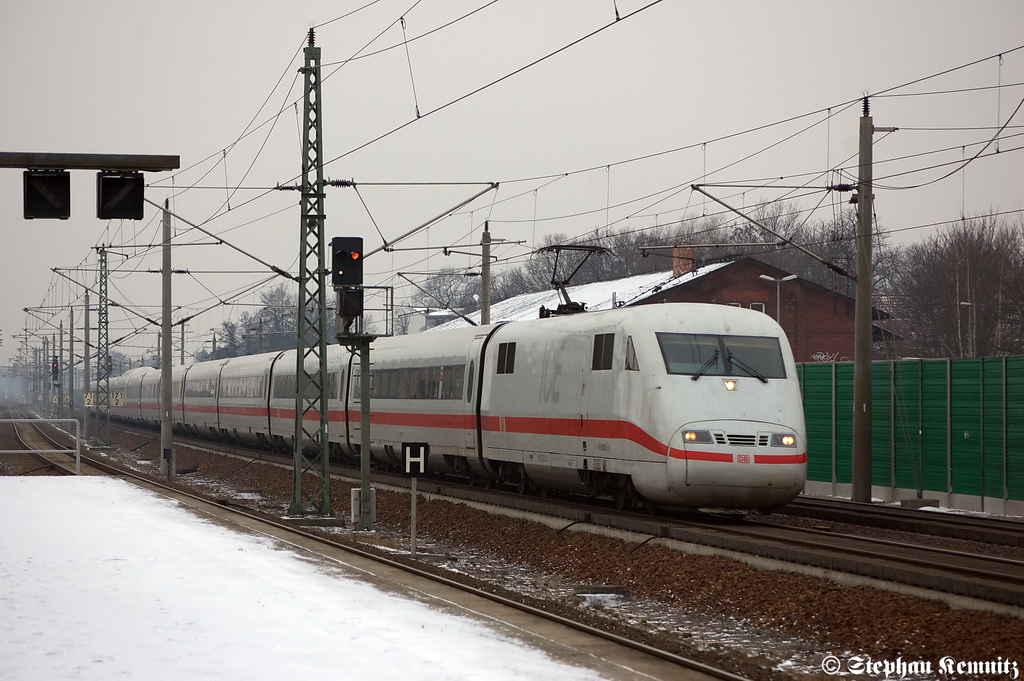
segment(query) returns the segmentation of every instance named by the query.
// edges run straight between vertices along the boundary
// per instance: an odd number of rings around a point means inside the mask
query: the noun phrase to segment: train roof
[[[722,262],[701,267],[676,277],[669,271],[662,271],[614,280],[566,287],[571,300],[584,303],[588,312],[608,310],[621,305],[630,305],[661,291],[691,282],[729,264]],[[536,319],[541,305],[552,310],[562,302],[558,291],[551,290],[535,293],[523,294],[491,305],[491,322],[519,321]],[[468,322],[459,318],[434,327],[427,332],[446,331],[469,326]],[[481,312],[477,311],[466,315],[478,324]]]

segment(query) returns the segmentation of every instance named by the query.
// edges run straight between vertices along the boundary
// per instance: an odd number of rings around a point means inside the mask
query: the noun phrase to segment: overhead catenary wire
[[[616,20],[600,27],[512,71],[426,112],[420,117],[405,122],[325,162],[324,166],[330,165],[367,147],[389,137],[422,119],[447,109],[558,55],[620,23]],[[663,2],[663,0],[655,0],[622,17],[623,21],[633,17]]]
[[[881,187],[881,188],[893,190],[902,190],[915,189],[939,182],[949,177],[963,169],[976,160],[991,146],[996,143],[1000,135],[1009,123],[1024,106],[1024,99],[1023,97],[1014,110],[1007,119],[1007,123],[999,127],[991,139],[982,146],[975,155],[963,161],[955,168],[944,175],[927,182],[912,185],[897,187]],[[1000,153],[997,148],[996,153]]]
[[[284,270],[263,260],[239,247],[231,243],[224,240],[217,235],[207,230],[172,212],[168,211],[175,218],[217,240],[247,257],[263,265],[278,275],[293,280],[298,280],[295,276]],[[161,210],[166,210],[159,204],[147,199],[144,200]]]
[[[957,67],[953,69],[948,69],[937,74],[933,74],[929,76],[911,81],[910,83],[899,86],[894,86],[894,87],[882,92],[890,92],[897,89],[901,87],[905,87],[910,84],[921,82],[930,78],[933,78],[938,76],[958,69],[959,68],[964,68],[972,64],[979,63],[985,59],[981,60],[978,60],[970,64]],[[772,124],[768,124],[768,126],[758,126],[739,133],[735,133],[731,135],[718,138],[719,140],[738,135],[761,129],[784,122],[807,115],[810,115],[818,113],[825,110],[819,110],[810,114],[804,114],[798,117],[794,117],[777,122]],[[688,147],[677,147],[676,149],[663,152],[658,152],[657,154],[649,155],[638,157],[624,161],[618,162],[620,163],[635,162],[633,161],[641,160],[666,153],[671,153],[675,151],[687,148]],[[549,175],[543,176],[538,176],[532,179],[543,178],[549,178],[553,177],[556,179],[564,176],[570,173],[561,173],[556,176]],[[585,172],[594,169],[607,166],[610,164],[606,164],[602,166],[596,166],[592,168],[577,170],[579,171],[571,171],[574,172]],[[515,182],[524,181],[532,178],[519,178],[517,179],[509,180],[506,182]],[[854,104],[859,102],[860,98],[855,100],[851,100],[846,104]],[[458,100],[454,100],[443,106],[448,106]],[[1009,53],[1015,50],[1010,50],[1003,53]],[[351,153],[355,150],[351,150],[344,155]],[[690,145],[690,149],[691,148],[698,145]],[[461,98],[463,98],[470,95],[465,95]],[[706,143],[699,143],[701,144],[707,144]],[[1019,47],[1014,49],[1020,49]],[[532,63],[538,63],[537,61]],[[337,160],[336,158],[331,160]],[[500,82],[500,78],[499,81],[494,82]]]
[[[556,179],[560,178],[563,175],[559,175]],[[1004,126],[1000,126],[1003,128],[1006,128],[1005,124]],[[897,96],[895,95],[885,95],[888,96]],[[882,96],[880,95],[871,95],[874,96]],[[921,82],[919,81],[914,81],[917,82]],[[236,227],[231,227],[234,228],[238,228]],[[604,167],[606,166],[602,166],[600,167]],[[916,94],[915,92],[914,94]],[[605,165],[607,165],[606,163]]]
[[[420,112],[415,80],[411,58],[411,53],[409,48],[409,44],[406,32],[406,23],[404,15],[400,20],[403,36],[403,41],[405,48],[414,103],[415,109],[415,114],[416,118],[420,118]]]

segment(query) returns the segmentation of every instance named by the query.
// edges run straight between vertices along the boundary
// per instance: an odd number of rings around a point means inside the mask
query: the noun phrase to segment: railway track
[[[643,535],[647,541],[673,540],[736,554],[742,559],[762,566],[767,558],[776,569],[787,564],[836,574],[840,573],[952,596],[951,602],[963,604],[959,597],[1024,609],[1024,559],[994,555],[979,543],[990,537],[999,545],[1020,546],[1016,539],[1021,523],[988,519],[838,503],[834,518],[851,522],[863,517],[867,526],[897,528],[903,533],[897,540],[808,527],[782,526],[754,519],[660,515],[656,516],[617,511],[608,504],[594,506],[560,497],[541,498],[498,489],[487,489],[434,478],[421,478],[418,482],[419,494],[491,506],[513,513],[529,513],[564,520],[564,526],[593,526]],[[190,445],[291,466],[291,458],[259,450],[185,439]],[[972,539],[975,550],[960,550],[927,545],[919,541],[922,535]],[[375,470],[375,484],[408,490],[409,479]],[[828,516],[829,502],[800,500],[797,515],[811,507]],[[353,479],[359,475],[354,467],[332,466],[333,473]],[[983,526],[989,531],[970,534],[969,528]],[[917,513],[913,523],[904,519]],[[886,518],[894,519],[889,526],[884,523]]]
[[[648,541],[668,539],[840,573],[845,573],[1024,609],[1024,562],[1014,559],[916,544],[807,528],[783,527],[755,520],[705,519],[698,520],[658,517],[604,510],[558,500],[546,500],[419,480],[419,493],[429,492],[445,497],[497,505],[518,510],[565,518],[570,524],[589,524],[649,536]],[[403,487],[409,484],[399,477],[391,477],[387,484]]]
[[[936,510],[915,509],[809,497],[799,497],[779,512],[787,515],[855,525],[861,525],[929,535],[1017,547],[1024,547],[1024,520],[1009,518],[995,518],[953,513],[943,513]]]
[[[606,663],[624,670],[641,669],[651,679],[678,679],[743,681],[744,677],[570,618],[524,603],[484,588],[472,586],[352,543],[329,539],[317,532],[243,506],[194,494],[178,485],[170,485],[115,464],[94,454],[84,453],[82,459],[94,470],[126,479],[226,521],[277,538],[315,553],[358,565],[360,570],[387,579],[413,589],[415,593],[433,595],[450,605],[454,602],[472,612],[485,613],[488,618],[497,618],[529,631],[526,623],[533,619],[544,623],[536,626],[535,634],[544,638],[559,636],[578,648],[581,654],[592,657],[597,649]],[[24,428],[32,434],[27,438],[37,446],[49,449],[59,446],[37,429]],[[397,570],[404,576],[396,579],[392,574]],[[491,605],[482,607],[477,601],[485,601]],[[574,632],[567,636],[561,629]],[[602,641],[598,646],[588,641]]]
[[[25,455],[42,466],[30,470],[33,474],[43,472],[60,475],[76,475],[76,458],[70,454],[53,452],[52,450],[66,448],[66,444],[60,444],[53,436],[49,435],[38,425],[30,423],[4,423],[2,436],[5,448],[24,450]],[[25,420],[32,418],[16,407],[5,407],[0,413],[4,419]]]
[[[711,628],[697,630],[687,614],[691,603],[701,612],[729,614],[746,622],[778,622],[786,631],[795,622],[799,631],[802,621],[821,622],[818,614],[833,611],[835,599],[855,598],[858,605],[851,611],[850,601],[842,601],[843,617],[826,625],[824,630],[839,635],[836,639],[829,633],[825,650],[839,648],[866,651],[873,646],[883,646],[874,653],[900,649],[905,645],[941,645],[931,632],[940,621],[952,631],[970,631],[971,646],[1005,636],[1007,631],[1017,631],[1024,616],[1020,607],[950,595],[945,581],[929,590],[886,583],[879,579],[865,579],[854,573],[844,573],[832,567],[821,568],[784,562],[795,558],[801,550],[821,561],[826,549],[807,546],[801,548],[790,545],[780,552],[780,559],[762,559],[765,545],[774,550],[783,543],[747,533],[744,537],[735,533],[744,529],[762,533],[776,528],[747,527],[749,522],[712,518],[685,528],[686,519],[615,513],[610,502],[600,507],[588,506],[554,498],[544,499],[477,487],[458,486],[449,481],[432,478],[419,478],[420,499],[462,502],[481,511],[461,510],[461,505],[429,503],[421,508],[420,518],[433,523],[428,532],[440,532],[435,537],[448,537],[452,529],[456,530],[456,544],[444,538],[430,546],[421,544],[421,551],[446,554],[434,557],[444,564],[435,566],[421,560],[416,565],[459,579],[468,576],[489,589],[502,590],[513,598],[529,600],[561,613],[577,609],[594,612],[584,605],[565,606],[574,602],[589,603],[589,598],[573,598],[572,593],[593,593],[574,589],[581,584],[578,577],[552,582],[543,555],[560,555],[555,561],[562,565],[571,559],[574,571],[580,557],[587,574],[606,574],[610,576],[586,578],[582,585],[587,587],[587,580],[596,580],[594,584],[623,584],[628,590],[626,600],[600,607],[599,626],[611,625],[619,634],[635,635],[626,629],[636,628],[636,622],[650,622],[657,630],[681,632],[666,648],[717,666],[725,659],[725,668],[759,677],[762,665],[752,669],[746,661],[731,667],[735,660],[750,660],[751,651],[766,650],[769,657],[781,654],[779,659],[806,671],[816,668],[820,663],[820,652],[816,662],[804,648],[790,648],[778,640],[766,646],[764,640],[750,639],[741,632],[728,633],[729,620],[716,621]],[[220,505],[245,506],[250,511],[280,516],[291,493],[291,458],[264,451],[248,451],[243,448],[220,443],[180,441],[179,457],[181,465],[199,469],[196,477],[182,476],[179,483],[203,490],[201,494],[219,499]],[[408,539],[408,496],[388,494],[389,488],[401,492],[408,484],[407,479],[376,472],[374,485],[384,493],[378,495],[378,515],[383,514],[379,532],[372,537],[353,532],[345,539],[365,544],[379,544],[381,548],[370,547],[371,551],[382,550],[394,557],[397,549],[399,562],[410,560],[401,555]],[[114,435],[122,446],[104,455],[104,461],[113,461],[144,471],[144,475],[154,476],[159,454],[155,445],[146,444],[158,441],[153,430],[130,429],[132,434]],[[891,631],[885,616],[879,615],[907,602],[901,597],[878,591],[849,592],[842,586],[822,586],[820,580],[798,576],[802,574],[817,577],[828,576],[832,581],[848,585],[865,584],[883,589],[945,602],[955,607],[951,611],[937,601],[931,605],[921,603],[911,606],[915,614],[909,623],[902,617],[898,621],[914,628],[924,638]],[[657,604],[643,605],[646,598],[661,599],[645,585],[661,583],[661,574],[678,575],[671,584],[660,587],[674,589],[676,594],[685,594],[685,603],[670,605],[662,604],[660,614],[648,609]],[[353,468],[335,467],[339,487],[334,493],[335,507],[340,509],[339,500],[348,498],[348,489],[357,477]],[[669,544],[686,532],[703,535],[684,550],[693,557],[680,553],[675,558],[656,544]],[[527,556],[520,551],[521,541],[528,538],[556,554],[533,553]],[[502,514],[546,525],[553,529],[546,532],[527,528],[531,523],[499,519]],[[737,567],[737,563],[725,564],[706,556],[722,555],[753,565],[756,569]],[[725,652],[705,657],[705,649],[688,641],[710,641],[712,646]],[[847,556],[841,548],[833,552],[845,559],[856,558],[866,564],[887,562],[865,556]],[[503,532],[504,527],[515,534],[502,537],[496,545],[486,539],[488,532]],[[561,554],[562,548],[602,546],[601,551],[577,553],[578,548]],[[622,582],[621,571],[627,567],[646,571],[634,573],[641,581],[628,577]],[[720,649],[714,637],[716,632],[733,642]],[[1008,618],[986,613],[971,613],[971,609],[989,610],[1012,616]],[[950,616],[956,621],[965,617],[964,625],[952,625],[947,621]],[[332,537],[345,536],[345,530],[329,530]],[[734,585],[742,590],[739,598],[748,600],[736,600]],[[649,625],[640,624],[645,636],[651,631]],[[820,623],[805,632],[822,631]],[[956,576],[943,571],[942,581]],[[807,520],[802,522],[819,526],[826,523]],[[900,546],[915,542],[909,539],[899,541]],[[253,458],[278,465],[262,465]],[[547,539],[552,535],[565,538],[554,541]],[[674,565],[669,573],[662,572],[667,565]],[[591,532],[608,538],[587,537]],[[638,558],[622,559],[625,554],[634,555]],[[494,545],[498,553],[491,553],[492,548],[480,548]],[[404,536],[402,519],[403,506],[405,515]],[[662,644],[658,637],[647,641]],[[612,538],[624,539],[624,545]],[[569,617],[575,617],[577,612],[569,612]],[[840,535],[840,531],[825,534]],[[748,610],[747,602],[755,607]],[[717,606],[719,598],[726,599]],[[919,571],[928,571],[923,565]]]

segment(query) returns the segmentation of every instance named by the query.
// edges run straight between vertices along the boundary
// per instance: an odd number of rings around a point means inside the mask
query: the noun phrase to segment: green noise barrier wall
[[[1001,357],[977,359],[876,361],[872,365],[872,486],[896,489],[915,490],[918,497],[937,494],[962,495],[1018,501],[1024,500],[1024,357]],[[806,363],[797,366],[803,394],[808,440],[808,481],[850,484],[852,476],[853,363]]]

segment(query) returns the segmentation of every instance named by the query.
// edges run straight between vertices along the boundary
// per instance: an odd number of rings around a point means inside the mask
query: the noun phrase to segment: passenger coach
[[[781,327],[763,313],[720,305],[669,303],[381,339],[373,342],[371,377],[371,453],[378,465],[399,466],[402,442],[427,442],[431,445],[430,470],[510,483],[524,491],[553,489],[614,498],[619,506],[660,504],[693,508],[756,510],[780,507],[800,493],[806,477],[806,442],[801,397],[792,353]],[[175,422],[197,434],[288,449],[294,445],[295,353],[291,351],[200,363],[175,371]],[[340,455],[357,455],[360,438],[358,359],[341,346],[328,346],[328,388],[331,450]],[[131,399],[111,413],[130,420],[145,420],[158,403],[159,371],[139,369],[119,378]]]

